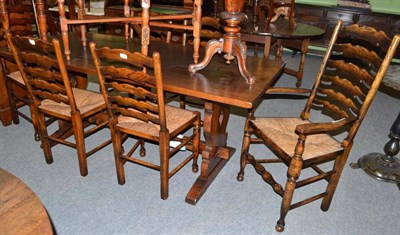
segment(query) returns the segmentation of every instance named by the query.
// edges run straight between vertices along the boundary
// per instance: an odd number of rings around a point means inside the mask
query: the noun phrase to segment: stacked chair
[[[370,27],[362,27],[355,24],[344,28],[340,20],[335,29],[312,90],[304,109],[298,117],[255,117],[253,109],[248,115],[245,125],[240,164],[240,170],[237,177],[238,181],[243,181],[245,167],[249,164],[253,165],[256,171],[266,183],[270,184],[275,192],[282,197],[280,215],[275,229],[279,232],[284,230],[286,215],[290,210],[322,198],[321,210],[328,211],[341,175],[352,148],[356,135],[377,91],[380,84],[400,42],[400,35],[396,35],[392,41],[381,31],[377,31]],[[305,199],[293,203],[294,193],[297,189],[311,184],[315,186],[320,185],[311,183],[324,181],[328,184],[321,193],[313,196],[307,195]],[[288,176],[286,182],[282,185],[275,181],[270,171],[266,171],[265,164],[281,162],[287,167],[283,174]],[[257,150],[257,158],[251,151],[250,147],[256,144],[263,144],[271,149],[277,158],[267,159],[261,155],[266,152]],[[310,172],[305,172],[307,176],[311,173],[316,173],[307,178],[301,177],[308,168]],[[320,122],[314,120],[328,120]],[[306,192],[313,192],[309,188]],[[326,164],[331,164],[328,169]]]

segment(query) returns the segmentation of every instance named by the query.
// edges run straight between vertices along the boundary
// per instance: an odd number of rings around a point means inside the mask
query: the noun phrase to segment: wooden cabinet
[[[296,3],[296,20],[299,22],[315,25],[326,30],[324,37],[319,40],[315,40],[311,41],[311,45],[320,46],[326,46],[329,42],[333,30],[336,24],[339,19],[343,21],[345,25],[357,24],[361,25],[372,26],[378,30],[382,30],[390,37],[400,33],[400,15],[396,15],[373,12],[369,10],[365,9],[331,6],[321,6]]]

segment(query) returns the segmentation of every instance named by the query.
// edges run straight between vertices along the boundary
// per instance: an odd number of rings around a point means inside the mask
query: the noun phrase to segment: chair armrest
[[[352,117],[348,117],[350,118],[345,118],[327,123],[311,123],[301,124],[297,126],[296,127],[296,133],[301,134],[307,135],[316,134],[329,131],[338,130],[338,129],[347,125],[357,120],[359,118]]]

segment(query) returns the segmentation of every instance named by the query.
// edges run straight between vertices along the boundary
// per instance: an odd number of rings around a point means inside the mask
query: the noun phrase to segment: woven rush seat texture
[[[183,125],[189,122],[196,116],[194,112],[187,110],[182,109],[175,107],[166,105],[165,107],[166,117],[166,121],[169,132],[173,133],[179,128]],[[117,126],[128,130],[146,133],[153,136],[159,137],[160,126],[156,124],[149,122],[145,122],[141,120],[131,117],[125,116],[121,116],[118,118],[118,122]]]
[[[102,95],[98,93],[91,91],[81,89],[77,88],[72,88],[74,95],[75,100],[77,107],[80,111],[83,116],[87,112],[97,108],[101,106],[105,105],[104,99]],[[39,107],[41,109],[53,112],[69,117],[71,117],[71,109],[69,105],[62,103],[58,103],[54,101],[49,99],[44,99]]]
[[[301,124],[310,123],[309,121],[298,118],[258,118],[252,122],[264,133],[268,133],[268,138],[273,142],[279,147],[290,157],[294,155],[295,146],[298,140],[298,136],[295,132],[296,126]],[[339,151],[343,150],[340,143],[329,135],[327,134],[318,134],[308,136],[303,155],[303,159],[305,160],[309,159],[330,153]]]

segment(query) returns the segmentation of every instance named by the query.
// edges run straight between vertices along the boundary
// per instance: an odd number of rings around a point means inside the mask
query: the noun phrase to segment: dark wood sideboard
[[[297,3],[295,8],[296,12],[296,20],[299,22],[310,24],[320,27],[326,30],[324,37],[319,40],[312,40],[309,44],[316,46],[325,47],[328,43],[334,28],[339,19],[343,21],[345,25],[358,24],[373,27],[378,30],[383,30],[388,36],[392,37],[396,34],[400,34],[400,14],[398,15],[381,13],[374,12],[366,9],[334,6],[324,6],[304,4]]]

